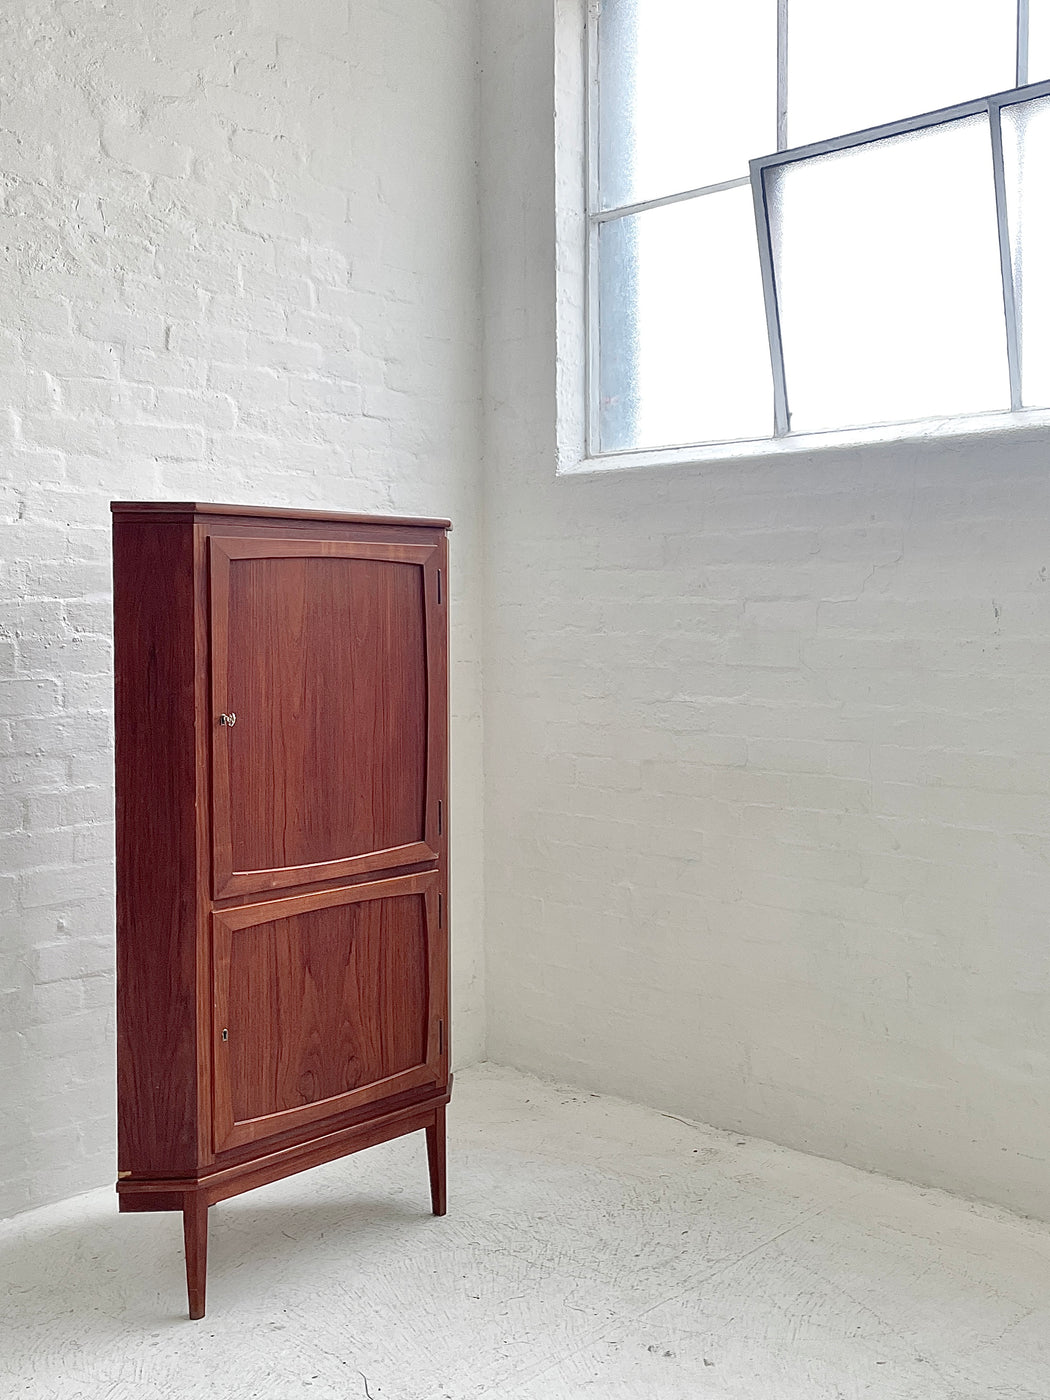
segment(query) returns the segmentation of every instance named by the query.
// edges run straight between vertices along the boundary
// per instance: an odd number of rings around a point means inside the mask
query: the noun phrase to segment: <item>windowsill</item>
[[[1050,408],[921,420],[908,423],[790,435],[778,438],[733,441],[684,447],[638,450],[579,457],[573,461],[558,463],[558,476],[587,475],[620,471],[693,466],[715,463],[811,455],[815,453],[890,444],[923,444],[965,439],[1000,439],[1019,436],[1027,431],[1050,429]]]

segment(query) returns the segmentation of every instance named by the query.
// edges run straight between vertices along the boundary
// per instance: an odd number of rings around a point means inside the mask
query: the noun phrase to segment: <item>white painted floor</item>
[[[0,1319],[0,1395],[25,1400],[180,1400],[184,1397],[410,1400],[855,1400],[1047,1400],[1050,1395],[1050,1227],[757,1142],[691,1125],[620,1101],[553,1087],[487,1065],[458,1075],[450,1131],[450,1215],[430,1218],[422,1133],[222,1204],[212,1211],[208,1317],[186,1321],[179,1216],[118,1216],[113,1192],[104,1189],[0,1225],[0,1280],[11,1290]]]

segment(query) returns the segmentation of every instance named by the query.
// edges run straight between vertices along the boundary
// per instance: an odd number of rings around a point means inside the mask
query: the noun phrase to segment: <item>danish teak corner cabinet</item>
[[[404,1133],[426,1129],[433,1211],[445,1211],[445,1107],[448,1101],[447,521],[393,519],[201,504],[113,503],[117,839],[118,1194],[121,1211],[183,1211],[190,1317],[204,1316],[208,1207],[230,1196]]]

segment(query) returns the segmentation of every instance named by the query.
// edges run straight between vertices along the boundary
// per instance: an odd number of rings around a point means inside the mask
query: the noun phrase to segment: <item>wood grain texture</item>
[[[143,1183],[129,1183],[133,1188],[126,1192],[118,1189],[118,1208],[121,1213],[140,1213],[183,1210],[185,1195],[183,1189],[167,1189],[163,1191],[140,1191],[135,1188]]]
[[[436,1111],[433,1123],[427,1126],[426,1135],[432,1207],[432,1213],[436,1216],[445,1216],[447,1209],[446,1129],[446,1109],[442,1107]]]
[[[446,1095],[452,1077],[442,1072],[436,1085],[432,1080],[394,1094],[383,1093],[381,1100],[364,1101],[337,1113],[327,1114],[322,1121],[309,1122],[267,1135],[265,1141],[253,1141],[214,1153],[211,1163],[201,1168],[202,1174],[238,1167],[258,1159],[260,1154],[296,1150],[318,1138],[318,1134],[328,1137],[331,1133],[353,1130],[381,1115],[412,1110],[435,1103],[441,1095]]]
[[[377,1141],[425,1128],[435,1203],[444,1199],[443,1113],[448,1099],[448,775],[447,542],[441,524],[148,503],[114,507],[118,835],[118,1080],[121,1210],[183,1210],[190,1316],[204,1316],[208,1204]],[[238,714],[238,724],[217,732],[219,709]]]
[[[211,1013],[213,996],[212,949],[209,935],[211,908],[211,872],[212,860],[210,810],[205,787],[212,765],[209,685],[211,645],[209,607],[208,535],[204,526],[193,524],[194,547],[195,739],[196,802],[196,918],[197,1018],[196,1031],[198,1096],[197,1135],[198,1167],[208,1164],[213,1156],[213,1078]]]
[[[383,528],[392,526],[429,527],[446,532],[452,530],[451,522],[446,519],[371,515],[310,510],[302,510],[292,513],[282,508],[214,503],[121,501],[110,503],[113,515],[154,518],[171,516],[187,519],[214,517],[240,517],[275,521],[283,525],[290,521],[329,522],[356,524]]]
[[[391,1093],[395,1078],[428,1067],[432,943],[438,932],[428,926],[427,893],[436,876],[354,887],[341,893],[243,907],[234,916],[216,915],[216,1077],[227,1079],[233,1128],[257,1120],[269,1120],[258,1130],[279,1131],[296,1113],[320,1116],[351,1105],[356,1095],[379,1084]],[[401,883],[411,887],[395,895],[387,892]]]
[[[198,1321],[205,1316],[208,1232],[208,1201],[203,1193],[195,1191],[186,1194],[183,1200],[183,1220],[189,1318]]]
[[[228,539],[211,537],[214,873],[216,898],[437,858],[428,816],[428,690],[427,604],[423,566],[434,551],[427,547],[334,541]],[[236,716],[232,726],[220,722],[222,713]]]
[[[115,525],[113,542],[114,600],[117,953],[118,1169],[140,1172],[188,1168],[197,1162],[197,948],[194,726],[193,545],[192,528],[121,522]]]
[[[451,1096],[452,1078],[441,1089],[430,1091],[425,1102],[401,1106],[391,1111],[386,1100],[374,1108],[367,1119],[325,1131],[306,1140],[277,1147],[254,1147],[253,1155],[228,1166],[212,1168],[192,1181],[192,1189],[203,1192],[211,1205],[281,1178],[434,1124],[436,1110],[446,1106]],[[117,1188],[121,1212],[181,1210],[188,1186],[185,1180],[161,1179],[119,1181]]]

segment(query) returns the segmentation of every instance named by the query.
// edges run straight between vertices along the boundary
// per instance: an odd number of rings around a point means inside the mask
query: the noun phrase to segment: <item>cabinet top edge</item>
[[[452,530],[451,522],[447,519],[347,513],[305,509],[190,502],[158,501],[111,501],[110,508],[114,516],[161,515],[187,520],[198,517],[239,517],[295,520],[302,519],[357,524],[373,524],[386,526],[425,527]]]

